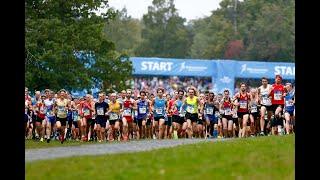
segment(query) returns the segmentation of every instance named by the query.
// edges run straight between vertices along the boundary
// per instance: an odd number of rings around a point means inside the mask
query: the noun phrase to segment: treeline
[[[118,51],[126,53],[131,56],[154,57],[188,58],[211,59],[229,59],[263,61],[274,61],[295,62],[295,4],[294,0],[246,0],[242,1],[228,0],[223,0],[220,4],[220,8],[213,10],[211,16],[186,22],[184,18],[180,17],[174,4],[174,0],[153,0],[152,5],[148,7],[148,13],[143,15],[143,19],[139,20],[129,17],[125,8],[116,12],[116,18],[105,25],[105,32],[108,39],[114,42]]]

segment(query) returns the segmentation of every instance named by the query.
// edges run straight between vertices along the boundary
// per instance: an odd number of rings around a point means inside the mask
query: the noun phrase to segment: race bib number
[[[78,117],[79,117],[77,113],[74,113],[73,116],[73,121],[78,121]]]
[[[156,111],[157,114],[162,114],[163,110],[162,108],[157,108]]]
[[[254,113],[259,112],[257,110],[257,106],[252,106],[251,108],[251,112]]]
[[[194,111],[194,107],[192,106],[188,106],[187,109],[188,114],[189,113],[193,113]]]
[[[240,105],[241,110],[242,109],[246,109],[247,107],[247,101],[240,101],[239,103]]]
[[[84,116],[86,116],[90,115],[90,110],[88,109],[84,109]]]
[[[224,114],[227,115],[231,115],[232,113],[232,112],[230,108],[226,108],[224,111]]]
[[[63,114],[66,113],[65,107],[63,106],[58,106],[58,112],[59,114]]]
[[[114,113],[111,113],[110,116],[110,120],[118,120],[118,115]]]
[[[271,105],[271,102],[269,98],[267,97],[262,97],[262,104],[267,105]]]
[[[123,113],[124,116],[131,116],[132,114],[131,113],[131,109],[125,109]]]
[[[207,108],[206,110],[206,114],[213,115],[213,108]]]
[[[141,114],[145,114],[146,112],[146,107],[139,107],[139,111]]]
[[[274,94],[274,100],[281,100],[282,99],[282,95],[281,91],[275,91]]]
[[[287,107],[293,106],[293,103],[289,101],[285,101]]]
[[[98,108],[97,111],[97,115],[103,116],[104,115],[104,111],[103,108]]]

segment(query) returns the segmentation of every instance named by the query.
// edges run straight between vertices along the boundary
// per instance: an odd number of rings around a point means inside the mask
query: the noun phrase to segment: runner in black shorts
[[[95,103],[95,109],[96,119],[95,117],[97,124],[97,132],[98,142],[104,142],[106,139],[105,131],[107,119],[106,114],[109,108],[109,106],[105,101],[105,93],[101,92],[99,94],[99,98],[98,102]]]
[[[249,104],[249,109],[250,115],[249,113],[250,119],[250,129],[251,135],[252,137],[259,133],[259,112],[260,101],[257,94],[257,89],[252,88],[251,91],[250,98],[251,100]]]
[[[270,97],[269,99],[269,94],[271,90],[271,86],[268,82],[267,78],[263,77],[261,80],[262,84],[258,89],[258,92],[259,100],[261,104],[260,113],[260,136],[264,136],[265,134],[265,129],[267,126],[267,124],[265,122],[266,119],[270,125],[270,123],[271,118],[272,114],[271,104],[272,105]],[[267,118],[265,118],[265,114],[267,113]]]

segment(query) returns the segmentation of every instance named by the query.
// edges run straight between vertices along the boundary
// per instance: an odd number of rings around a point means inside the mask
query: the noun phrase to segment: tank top
[[[67,105],[68,101],[67,99],[61,100],[62,99],[58,99],[56,100],[57,110],[57,117],[60,118],[66,118],[67,116],[67,110],[65,108]]]
[[[245,92],[245,95],[242,95],[240,92],[239,95],[238,99],[239,105],[238,112],[248,112],[248,100],[250,99],[247,92],[246,94]]]
[[[53,109],[54,102],[53,99],[49,100],[51,99],[46,99],[44,100],[45,108],[45,113],[47,117],[51,117],[54,116]]]
[[[192,114],[197,113],[198,113],[198,107],[197,96],[194,96],[192,100],[190,97],[187,97],[186,100],[186,106],[187,104],[186,110],[187,112]]]
[[[165,114],[166,100],[164,98],[160,99],[157,97],[156,96],[154,103],[154,115],[155,117],[164,116]]]
[[[148,102],[145,100],[138,100],[137,105],[137,118],[140,119],[145,117],[149,111],[148,106]]]
[[[175,109],[173,113],[175,115],[179,115],[183,102],[182,101],[178,99],[178,100],[175,101],[174,104]]]
[[[294,100],[295,91],[293,89],[291,92],[287,93],[287,95],[285,97],[285,107],[286,111],[294,111],[294,106],[293,102],[291,103],[288,101],[293,100]]]
[[[42,119],[44,119],[45,115],[45,104],[42,102],[38,102],[37,105],[37,116]]]
[[[224,115],[228,116],[232,115],[232,108],[231,99],[230,98],[227,100],[223,99],[223,105],[222,103],[223,113]]]
[[[117,120],[119,119],[120,111],[120,105],[119,101],[117,101],[114,103],[111,101],[110,100],[109,107],[111,109],[111,113],[109,115],[109,120]]]
[[[266,106],[270,106],[272,105],[271,101],[269,97],[269,94],[268,94],[271,87],[271,86],[269,83],[265,89],[263,86],[258,87],[260,88],[261,100],[261,104]]]
[[[92,111],[90,110],[92,107],[91,103],[88,103],[86,100],[84,103],[83,101],[82,108],[83,116],[88,119],[92,118]]]
[[[254,99],[252,99],[250,103],[251,107],[250,112],[253,113],[258,113],[258,100]]]
[[[208,116],[214,116],[215,114],[215,109],[214,102],[210,102],[209,104],[209,102],[205,102],[204,106],[205,114]]]
[[[131,117],[132,115],[132,108],[133,104],[132,99],[126,99],[123,103],[124,108],[123,115],[123,116],[127,117]]]
[[[279,105],[283,105],[284,103],[284,98],[283,94],[285,93],[285,89],[283,85],[282,84],[278,85],[277,84],[273,84],[272,87],[274,87],[274,88],[271,93],[272,99],[272,104]]]

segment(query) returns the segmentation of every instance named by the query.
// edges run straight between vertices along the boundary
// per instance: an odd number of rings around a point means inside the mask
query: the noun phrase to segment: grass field
[[[75,179],[79,180],[84,179],[180,179],[244,179],[273,179],[282,179],[294,179],[294,134],[287,136],[276,136],[253,138],[243,139],[221,142],[205,142],[196,144],[179,146],[178,147],[162,149],[145,152],[94,156],[84,156],[32,162],[26,164],[26,179]]]

